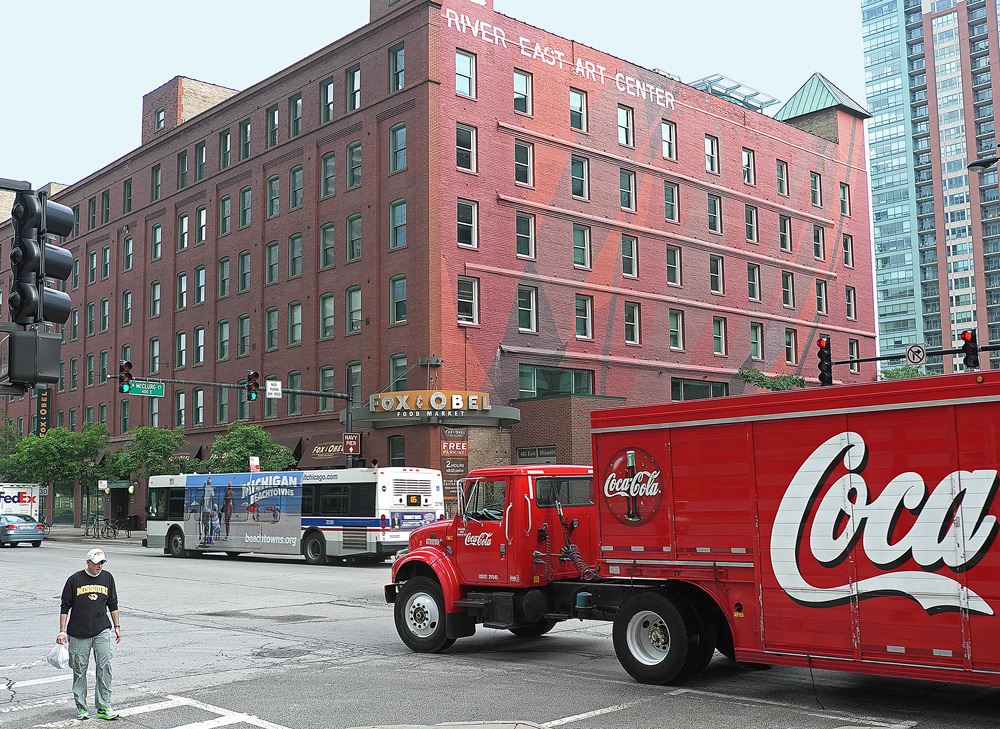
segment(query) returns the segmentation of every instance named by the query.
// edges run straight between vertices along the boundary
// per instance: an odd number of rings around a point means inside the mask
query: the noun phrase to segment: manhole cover
[[[252,654],[255,657],[283,659],[300,657],[309,654],[309,651],[297,648],[285,648],[281,649],[258,649],[253,651]]]

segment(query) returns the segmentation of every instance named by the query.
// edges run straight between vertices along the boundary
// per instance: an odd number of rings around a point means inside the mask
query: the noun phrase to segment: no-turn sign
[[[908,347],[906,351],[906,356],[907,364],[915,366],[923,364],[926,354],[925,346],[921,344],[916,344]]]

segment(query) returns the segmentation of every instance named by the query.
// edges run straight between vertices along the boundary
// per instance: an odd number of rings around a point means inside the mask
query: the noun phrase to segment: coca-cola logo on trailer
[[[801,605],[824,607],[846,604],[856,595],[857,600],[893,595],[911,598],[929,614],[967,610],[972,614],[994,615],[993,608],[969,586],[940,571],[945,568],[953,574],[971,571],[986,554],[998,535],[998,518],[989,511],[998,489],[997,470],[953,471],[929,491],[921,475],[912,471],[898,474],[875,496],[862,476],[870,455],[861,434],[847,431],[833,436],[816,448],[800,467],[784,493],[774,518],[769,553],[777,582],[790,598]],[[823,568],[835,568],[851,557],[857,560],[860,580],[828,587],[816,583],[823,582]],[[848,472],[829,485],[828,480],[841,466]],[[921,569],[897,569],[912,561]],[[866,578],[873,566],[879,573]]]
[[[603,489],[605,501],[612,516],[621,523],[631,526],[641,526],[649,522],[660,509],[663,497],[661,471],[654,458],[647,452],[638,448],[626,448],[617,452],[608,462]]]

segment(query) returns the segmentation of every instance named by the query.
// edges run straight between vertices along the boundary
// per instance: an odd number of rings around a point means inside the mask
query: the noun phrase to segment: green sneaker
[[[78,708],[78,715],[77,720],[86,720],[90,718],[88,710],[84,708]]]
[[[119,718],[119,715],[111,709],[105,710],[98,710],[96,713],[96,717],[105,720],[115,720]]]

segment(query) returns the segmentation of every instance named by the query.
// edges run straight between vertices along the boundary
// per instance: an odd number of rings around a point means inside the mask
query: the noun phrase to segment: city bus
[[[405,467],[376,467],[325,470],[214,474],[159,475],[150,477],[146,509],[147,537],[143,545],[176,557],[204,553],[223,553],[233,557],[246,553],[289,555],[303,555],[308,564],[347,559],[353,562],[381,562],[407,546],[410,531],[444,517],[442,476],[439,470]]]

